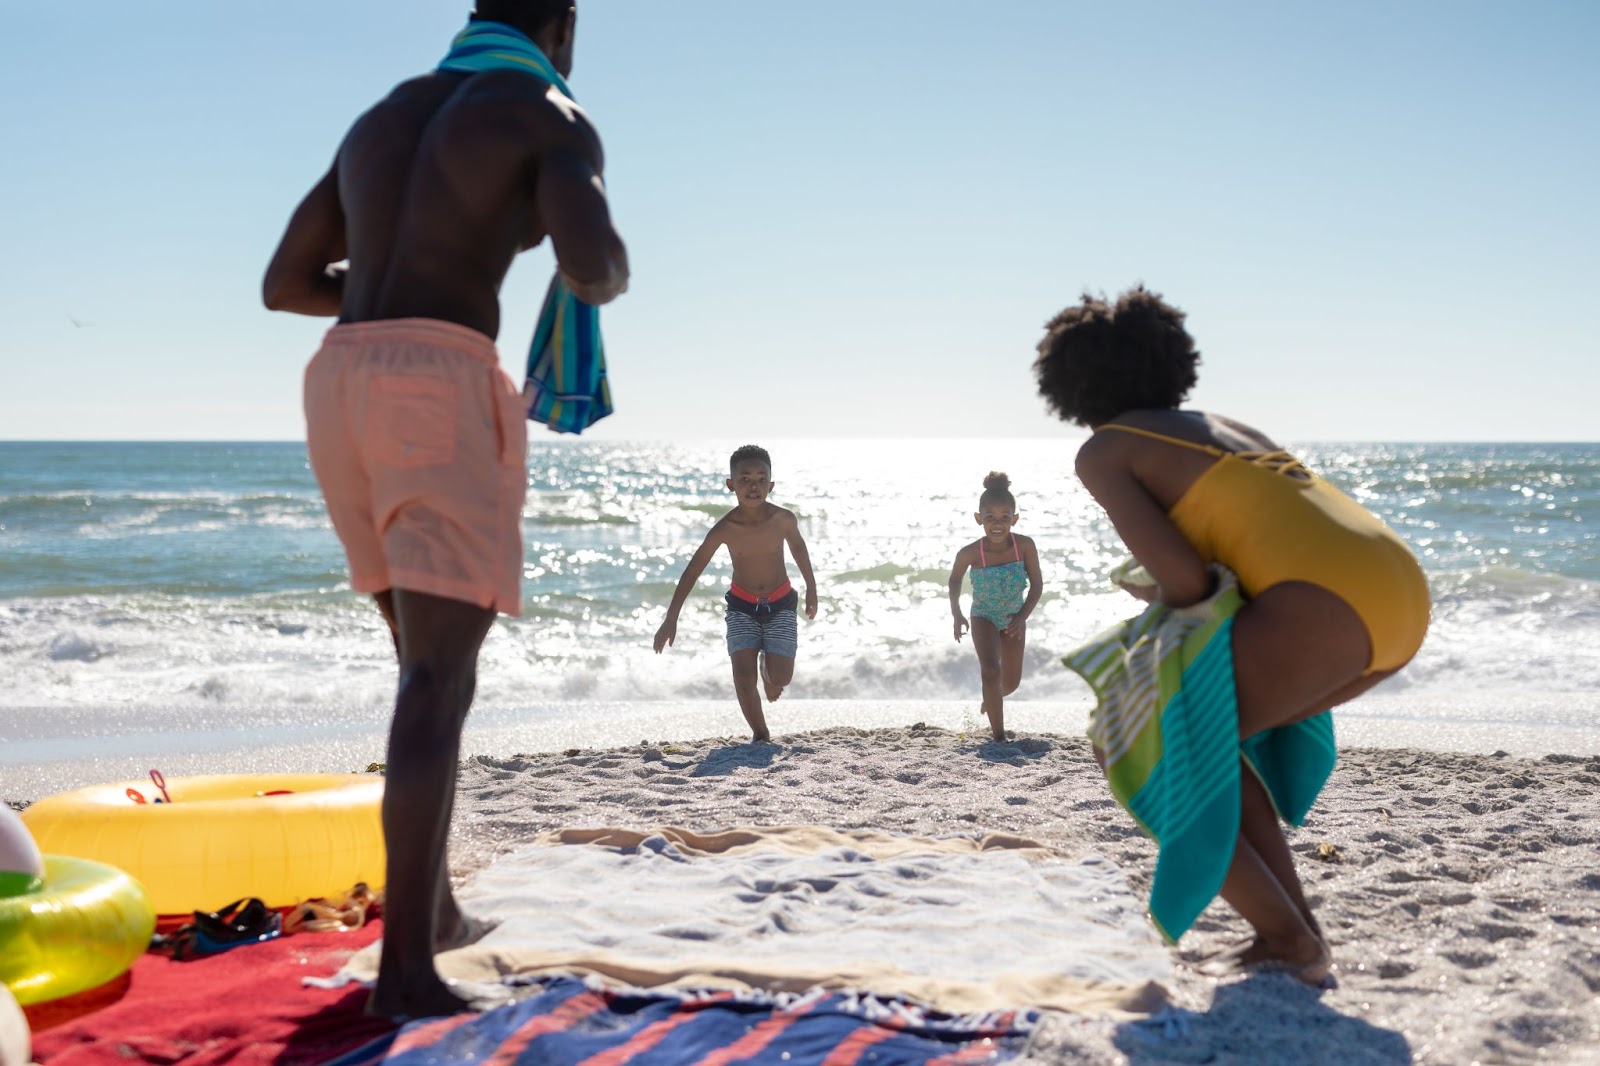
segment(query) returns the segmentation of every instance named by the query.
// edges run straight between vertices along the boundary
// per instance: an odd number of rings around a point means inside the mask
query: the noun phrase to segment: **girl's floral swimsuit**
[[[1025,602],[1028,579],[1025,564],[1021,561],[1013,533],[1011,543],[1015,559],[1011,562],[989,566],[983,544],[987,537],[979,539],[981,567],[971,570],[972,594],[970,613],[973,618],[983,618],[999,629],[1004,629]]]

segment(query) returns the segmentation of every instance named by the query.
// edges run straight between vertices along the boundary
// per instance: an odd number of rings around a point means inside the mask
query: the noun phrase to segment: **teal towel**
[[[1156,603],[1064,657],[1063,664],[1086,678],[1098,700],[1090,718],[1089,737],[1105,754],[1107,780],[1115,797],[1158,843],[1159,851],[1150,894],[1150,914],[1163,935],[1174,941],[1186,931],[1222,889],[1240,828],[1240,757],[1263,783],[1279,815],[1292,824],[1301,824],[1333,768],[1336,756],[1330,712],[1293,725],[1270,730],[1240,743],[1231,642],[1233,618],[1244,602],[1233,573],[1215,566],[1218,590],[1204,602],[1178,610]],[[1113,582],[1146,583],[1149,577],[1130,563],[1112,572]]]
[[[528,417],[557,431],[577,434],[612,412],[598,310],[575,297],[558,273],[549,287],[530,349],[524,394],[528,403]],[[454,39],[450,51],[438,67],[440,71],[474,73],[493,70],[519,70],[546,81],[571,100],[570,87],[535,43],[521,31],[500,22],[473,21]]]

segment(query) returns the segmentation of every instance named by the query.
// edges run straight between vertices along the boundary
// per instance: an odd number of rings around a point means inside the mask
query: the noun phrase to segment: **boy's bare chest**
[[[731,523],[726,533],[725,542],[731,556],[735,559],[757,555],[768,555],[781,551],[784,540],[782,525],[777,515],[764,520],[747,523]]]

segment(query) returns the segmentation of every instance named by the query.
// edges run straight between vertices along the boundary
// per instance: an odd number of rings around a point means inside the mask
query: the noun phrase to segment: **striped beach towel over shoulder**
[[[521,31],[507,24],[485,20],[476,20],[468,24],[455,38],[448,53],[439,65],[438,70],[465,73],[474,73],[503,69],[520,70],[534,75],[552,84],[569,99],[575,99],[566,81],[535,43]]]
[[[529,353],[524,394],[529,419],[543,423],[555,431],[577,434],[612,412],[598,309],[578,299],[557,273],[548,288]],[[438,70],[473,74],[496,70],[520,71],[550,83],[567,98],[574,99],[565,79],[531,39],[510,25],[489,21],[474,21],[458,34]]]

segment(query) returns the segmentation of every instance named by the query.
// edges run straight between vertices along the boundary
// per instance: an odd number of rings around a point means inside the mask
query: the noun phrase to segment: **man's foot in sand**
[[[776,702],[781,696],[783,692],[783,687],[773,683],[769,676],[765,654],[760,657],[758,665],[759,675],[763,685],[765,696],[768,702]]]
[[[1284,944],[1273,944],[1258,936],[1226,948],[1202,960],[1195,968],[1206,976],[1219,977],[1255,970],[1286,972],[1311,985],[1320,985],[1328,976],[1332,967],[1331,955],[1325,943],[1318,937],[1299,938]]]
[[[443,1017],[464,1013],[480,1013],[508,1003],[511,996],[503,991],[470,987],[453,982],[444,982],[430,972],[426,983],[414,988],[391,991],[381,986],[372,993],[364,1012],[370,1016],[387,1018],[400,1023],[424,1018]]]
[[[478,942],[500,923],[496,920],[472,916],[456,910],[452,921],[441,916],[437,923],[434,940],[434,949],[436,953],[462,948]]]

